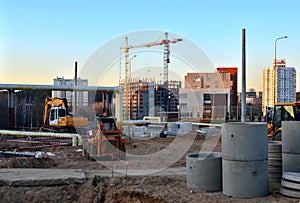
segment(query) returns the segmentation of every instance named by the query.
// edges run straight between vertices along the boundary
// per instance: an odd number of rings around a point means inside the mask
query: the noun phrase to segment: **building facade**
[[[229,67],[226,72],[226,68],[217,70],[219,72],[209,73],[188,73],[185,77],[185,88],[187,88],[195,90],[195,94],[201,94],[203,97],[203,100],[206,100],[206,102],[201,102],[196,105],[204,105],[203,108],[199,112],[199,113],[194,110],[190,111],[192,109],[189,109],[185,112],[184,107],[182,113],[188,113],[192,111],[192,115],[199,115],[199,118],[205,118],[213,117],[217,114],[212,112],[212,108],[218,108],[214,105],[222,106],[222,110],[226,109],[225,115],[227,112],[231,114],[233,111],[233,87],[232,74],[234,74],[229,71],[235,72],[235,67],[232,71]],[[223,101],[220,105],[215,101],[210,104],[207,103],[214,98],[218,98],[217,93],[223,94],[227,96],[221,96],[220,99],[222,97],[226,98],[226,105]],[[187,101],[188,106],[194,106],[191,101]],[[185,106],[185,104],[181,102],[183,106]],[[237,77],[235,81],[237,83]],[[199,88],[202,91],[198,91]],[[203,90],[204,91],[203,95],[202,94]],[[234,75],[237,76],[237,73]],[[212,92],[213,94],[208,93]],[[192,104],[188,104],[189,102]],[[181,101],[181,96],[180,99]],[[201,108],[203,107],[198,107]]]
[[[166,121],[168,119],[178,119],[179,97],[179,90],[181,87],[181,81],[168,81],[168,92],[166,91],[162,82],[156,82],[153,80],[149,80],[146,78],[141,79],[132,79],[129,83],[129,95],[130,99],[129,104],[130,120],[142,120],[146,116],[153,116],[160,117],[162,121]],[[167,92],[168,96],[168,112],[165,111],[165,95]],[[124,87],[124,83],[120,85]],[[124,105],[125,105],[124,99],[123,101]]]
[[[296,100],[296,71],[294,67],[278,67],[277,70],[277,88],[276,95],[277,101],[275,102],[295,102]]]
[[[74,109],[75,99],[74,92],[72,91],[53,91],[53,96],[59,98],[66,98],[68,102],[68,105],[70,109],[70,111],[73,111]],[[88,92],[86,91],[77,91],[76,94],[76,107],[84,107],[88,106],[89,99],[88,96]],[[54,79],[54,85],[59,86],[68,86],[73,87],[75,84],[75,80],[73,79],[66,79],[63,77],[58,77]],[[87,79],[83,79],[77,78],[77,86],[88,86],[88,81]]]
[[[231,105],[233,106],[237,106],[238,104],[238,72],[238,68],[236,67],[219,67],[217,69],[219,73],[228,73],[230,74],[230,78],[231,84],[232,94]]]
[[[230,99],[230,89],[218,88],[210,89],[200,88],[196,89],[190,88],[181,88],[179,91],[180,94],[179,97],[180,120],[189,119],[213,119],[224,120],[229,109]]]
[[[226,72],[220,73],[216,72],[214,73],[187,73],[187,75],[185,77],[185,88],[200,89],[219,88],[231,88],[230,73],[224,73]]]
[[[263,71],[263,86],[262,101],[262,105],[263,115],[265,115],[267,107],[274,107],[274,103],[285,102],[292,102],[296,101],[296,71],[294,67],[286,67],[286,59],[281,59],[273,62],[273,67],[269,68],[265,68]]]
[[[271,68],[264,68],[263,72],[262,81],[263,82],[262,89],[262,105],[263,115],[265,115],[267,107],[271,107],[274,106],[275,92],[275,76],[274,69],[273,67]]]

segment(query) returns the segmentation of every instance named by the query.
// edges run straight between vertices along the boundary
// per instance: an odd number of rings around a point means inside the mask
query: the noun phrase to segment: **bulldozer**
[[[86,131],[88,131],[88,118],[84,117],[74,117],[72,113],[68,111],[70,110],[68,108],[67,99],[65,98],[52,98],[48,97],[45,99],[44,106],[43,123],[41,128],[39,129],[42,131],[50,132],[69,133],[74,133],[85,134]]]
[[[269,140],[273,140],[280,141],[282,138],[282,121],[300,121],[300,102],[292,102],[290,103],[276,103],[273,110],[272,116],[268,120],[267,118],[268,126],[268,136]],[[270,107],[268,110],[270,111]]]
[[[115,122],[115,118],[106,116],[101,116],[97,118],[98,122],[98,130],[95,136],[91,138],[85,139],[83,141],[83,156],[84,156],[91,160],[125,160],[126,156],[126,146],[125,148],[126,141],[123,137],[122,130],[118,129]]]

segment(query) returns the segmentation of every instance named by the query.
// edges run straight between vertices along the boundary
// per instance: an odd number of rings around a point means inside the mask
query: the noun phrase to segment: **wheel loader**
[[[271,119],[267,119],[268,125],[268,136],[269,140],[281,140],[282,136],[282,121],[300,121],[300,102],[294,102],[290,103],[276,103],[273,110],[273,115]],[[271,108],[267,109],[270,110],[270,109]]]

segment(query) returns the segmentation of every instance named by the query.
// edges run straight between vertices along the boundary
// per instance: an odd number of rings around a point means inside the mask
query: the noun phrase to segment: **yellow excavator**
[[[43,124],[41,128],[41,131],[69,133],[78,133],[80,134],[88,130],[88,118],[84,117],[73,117],[72,113],[69,112],[66,98],[53,98],[47,97],[44,103],[44,107]],[[81,132],[76,132],[79,131]]]
[[[282,136],[282,121],[300,121],[300,102],[293,102],[291,103],[276,103],[274,107],[272,115],[273,115],[271,118],[267,119],[268,125],[268,136],[269,140],[281,140]],[[269,112],[272,109],[268,109]]]

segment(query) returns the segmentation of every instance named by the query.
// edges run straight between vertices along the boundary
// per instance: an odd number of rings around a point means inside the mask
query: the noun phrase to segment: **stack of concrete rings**
[[[283,121],[282,124],[282,160],[283,172],[280,191],[281,194],[293,197],[300,198],[300,121]]]
[[[279,183],[281,182],[282,172],[282,142],[280,141],[269,141],[268,144],[268,156],[269,174],[269,182],[275,182]]]
[[[222,152],[223,174],[222,172],[223,180],[223,194],[229,196],[243,198],[251,198],[265,196],[269,194],[268,165],[268,133],[267,124],[253,122],[249,123],[234,122],[230,123],[226,123],[222,124]]]

